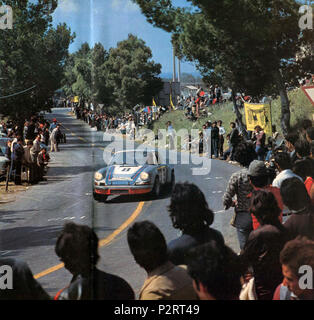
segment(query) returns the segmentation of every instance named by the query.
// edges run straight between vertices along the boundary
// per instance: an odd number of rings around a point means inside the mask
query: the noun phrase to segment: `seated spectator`
[[[314,300],[314,294],[313,283],[311,287],[303,288],[300,287],[300,277],[305,274],[300,272],[300,267],[309,266],[314,271],[314,242],[304,237],[299,237],[291,241],[287,242],[280,254],[280,260],[282,267],[282,271],[284,278],[283,283],[278,286],[274,294],[273,300]]]
[[[0,290],[0,300],[50,300],[50,297],[41,286],[34,277],[29,267],[25,262],[18,260],[10,258],[0,258],[0,266],[9,266],[12,270],[12,287],[4,290]],[[6,284],[9,285],[8,281]]]
[[[292,214],[284,224],[285,227],[289,232],[291,239],[293,239],[299,235],[308,237],[310,239],[314,240],[314,214],[313,207],[311,204],[311,200],[305,187],[303,183],[299,179],[295,178],[291,178],[284,181],[281,186],[280,190],[282,198],[284,203],[290,210]]]
[[[190,250],[189,255],[188,271],[193,280],[193,286],[200,300],[238,300],[241,290],[241,277],[244,271],[239,258],[230,248],[224,245],[219,245],[214,241],[210,242],[197,247]]]
[[[279,217],[280,224],[282,221],[282,217],[283,203],[280,192],[280,189],[271,185],[270,175],[263,161],[255,160],[249,165],[248,174],[249,178],[254,190],[263,190],[271,192],[275,197],[278,205],[281,211]],[[252,213],[253,228],[255,231],[260,225],[256,217]]]
[[[274,162],[276,167],[279,172],[279,173],[272,183],[272,186],[279,188],[280,188],[283,181],[290,178],[295,177],[301,180],[302,182],[302,178],[293,173],[291,169],[292,169],[292,162],[290,157],[288,153],[282,152],[277,152],[274,157]]]
[[[177,183],[174,188],[171,197],[171,201],[168,209],[169,211],[173,227],[180,230],[183,234],[178,238],[173,240],[168,243],[169,260],[176,265],[187,264],[187,260],[186,259],[188,250],[199,245],[206,243],[212,240],[214,240],[223,246],[224,240],[220,232],[210,227],[214,220],[214,212],[209,208],[203,193],[195,184],[186,182],[184,183]]]
[[[279,221],[279,216],[281,211],[273,194],[263,190],[254,190],[253,193],[250,210],[256,217],[260,225],[258,229],[252,231],[241,255],[241,259],[244,264],[253,269],[253,273],[255,284],[257,299],[260,300],[272,300],[273,294],[278,284],[282,282],[281,266],[279,260],[279,254],[288,239],[286,230]]]
[[[120,277],[98,270],[96,266],[99,259],[98,248],[98,238],[94,231],[89,227],[72,223],[66,223],[57,241],[55,248],[56,253],[64,264],[65,268],[72,273],[73,277],[69,285],[63,289],[56,295],[55,300],[134,300],[134,292],[128,283]]]
[[[148,221],[142,221],[134,224],[128,231],[127,238],[130,250],[136,262],[140,267],[144,268],[148,275],[140,292],[139,297],[140,300],[195,300],[197,297],[193,289],[192,280],[188,274],[185,267],[173,265],[169,260],[167,250],[167,245],[164,236],[154,224]]]

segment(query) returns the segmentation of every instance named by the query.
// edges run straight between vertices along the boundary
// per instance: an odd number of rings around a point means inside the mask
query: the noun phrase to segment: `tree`
[[[105,63],[104,66],[106,70],[106,82],[112,93],[113,103],[121,109],[127,107],[132,108],[137,104],[151,105],[152,101],[152,97],[160,92],[163,86],[162,80],[158,76],[161,70],[161,65],[151,60],[152,56],[151,49],[145,45],[145,42],[135,36],[130,34],[127,40],[122,41],[117,44],[117,48],[110,48],[108,59]]]
[[[79,50],[69,56],[66,63],[66,67],[63,82],[63,89],[66,95],[72,95],[79,96],[85,100],[89,100],[96,104],[99,103],[108,104],[110,101],[110,96],[106,84],[106,71],[104,65],[108,58],[108,53],[100,43],[95,44],[94,48],[91,49],[87,43],[83,43]]]
[[[25,0],[20,1],[16,0],[8,0],[4,4],[12,6],[14,17],[14,24],[12,30],[1,30],[0,45],[0,89],[0,96],[11,96],[0,100],[0,113],[9,116],[22,120],[36,112],[43,110],[49,110],[50,106],[47,101],[59,87],[63,76],[64,63],[68,53],[68,48],[74,37],[69,28],[65,24],[61,24],[54,28],[52,26],[52,14],[56,7],[58,1],[52,1],[38,0],[37,2]],[[34,88],[22,94],[15,94],[30,88]],[[0,0],[0,6],[5,2]]]
[[[196,61],[201,72],[207,79],[220,79],[233,89],[233,93],[241,91],[256,97],[266,94],[279,94],[281,98],[281,125],[283,133],[288,133],[290,126],[290,114],[289,101],[285,87],[285,83],[294,83],[307,72],[313,72],[313,50],[309,50],[313,45],[314,35],[311,30],[300,30],[298,23],[300,18],[298,1],[292,0],[258,0],[254,1],[240,0],[188,0],[195,6],[191,8],[177,8],[173,6],[171,0],[134,0],[141,8],[142,12],[152,24],[172,33],[172,40],[176,48],[177,54],[191,61]],[[238,118],[242,122],[241,115],[235,106]]]

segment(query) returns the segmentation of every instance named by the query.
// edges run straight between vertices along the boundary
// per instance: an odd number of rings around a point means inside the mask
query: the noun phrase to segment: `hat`
[[[56,117],[55,119],[54,117],[53,122],[57,122]]]
[[[267,175],[267,170],[266,166],[263,161],[257,160],[253,160],[255,161],[252,161],[249,167],[248,171],[248,175],[254,177],[265,175]]]

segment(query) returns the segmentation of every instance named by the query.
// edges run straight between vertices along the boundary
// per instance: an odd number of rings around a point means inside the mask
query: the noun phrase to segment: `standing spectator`
[[[34,141],[33,142],[33,147],[31,148],[31,152],[34,156],[34,160],[35,162],[37,161],[37,157],[41,149],[40,144],[40,139],[41,139],[40,135],[37,135]]]
[[[50,159],[50,158],[47,152],[46,153],[46,148],[43,147],[38,155],[37,159],[37,163],[39,175],[39,177],[41,181],[45,181],[46,179],[43,178],[45,173],[45,165],[46,167],[48,163]]]
[[[214,212],[209,208],[203,193],[195,184],[186,182],[176,184],[172,192],[170,204],[168,208],[173,227],[180,230],[182,234],[179,238],[172,240],[168,245],[169,258],[171,262],[177,265],[183,264],[187,264],[187,254],[188,250],[201,244],[214,240],[223,246],[224,240],[220,232],[210,227],[214,220]]]
[[[220,103],[221,97],[221,89],[216,83],[215,87],[215,91],[214,89],[216,100],[217,98],[217,103]]]
[[[255,160],[249,165],[248,174],[249,178],[254,190],[264,190],[273,193],[276,199],[278,206],[281,211],[279,217],[280,224],[282,222],[282,217],[283,203],[280,192],[280,189],[272,186],[271,183],[270,174],[267,169],[263,161]],[[260,226],[258,221],[252,213],[253,229],[256,230]]]
[[[232,129],[230,133],[230,146],[231,150],[230,157],[231,162],[235,161],[234,160],[234,156],[235,152],[240,140],[238,128],[237,130],[236,125],[234,122],[231,122],[230,125],[231,129]]]
[[[50,133],[52,133],[52,132],[57,126],[57,119],[54,118],[52,123],[49,128]]]
[[[134,292],[128,283],[123,279],[119,277],[99,270],[95,267],[99,259],[98,248],[98,238],[94,231],[89,227],[72,223],[66,223],[56,242],[55,251],[57,255],[63,262],[65,267],[73,276],[69,286],[59,291],[54,300],[134,300]]]
[[[34,178],[35,167],[34,158],[32,153],[31,150],[33,146],[33,142],[32,141],[28,141],[26,146],[24,147],[24,151],[23,164],[26,166],[28,174],[28,181],[29,183],[33,183],[35,179]]]
[[[274,161],[275,165],[279,173],[274,180],[272,184],[275,187],[280,188],[283,181],[289,178],[296,177],[300,179],[302,182],[302,178],[293,173],[291,169],[292,169],[292,162],[291,158],[288,153],[282,152],[278,152],[275,154]]]
[[[13,161],[13,168],[15,171],[15,181],[14,179],[15,185],[21,185],[21,173],[23,157],[24,153],[23,142],[22,138],[18,138],[17,142],[18,143],[14,144],[12,157]]]
[[[299,237],[291,241],[287,242],[280,254],[280,260],[282,267],[282,273],[284,278],[283,283],[278,286],[275,292],[273,300],[314,300],[314,294],[313,283],[311,287],[303,288],[300,287],[300,277],[304,274],[300,272],[300,268],[305,266],[309,266],[314,271],[314,241],[309,240],[305,238]]]
[[[154,224],[148,221],[142,221],[134,224],[128,231],[127,238],[130,250],[136,262],[143,268],[144,268],[148,275],[140,292],[139,297],[140,300],[195,300],[197,297],[193,289],[192,280],[188,274],[185,267],[173,265],[169,260],[167,250],[167,245],[164,236]]]
[[[224,153],[223,149],[224,145],[224,136],[226,132],[223,126],[221,125],[223,124],[221,120],[220,120],[216,123],[218,124],[219,132],[219,136],[218,149],[218,153],[221,159],[222,157],[223,159],[223,153]]]
[[[204,130],[204,138],[205,152],[208,157],[211,157],[211,135],[212,125],[210,121],[206,122]]]
[[[46,125],[43,130],[44,130],[43,133],[44,139],[44,143],[47,147],[49,143],[50,131],[49,133],[49,129]]]
[[[257,126],[253,129],[255,130],[255,134],[252,140],[256,140],[256,146],[255,150],[258,157],[258,160],[264,160],[265,154],[265,144],[266,136],[263,130],[260,126]]]
[[[24,133],[25,133],[24,137],[26,145],[28,141],[32,141],[34,140],[36,136],[35,129],[36,128],[34,123],[32,119],[30,122],[27,122],[26,127]]]
[[[57,125],[56,128],[53,129],[50,136],[51,150],[51,152],[59,152],[58,144],[60,132],[60,125]]]
[[[241,277],[244,272],[243,268],[240,262],[240,258],[228,247],[224,245],[219,245],[213,240],[208,243],[204,244],[193,249],[189,252],[189,256],[188,271],[193,280],[193,286],[200,300],[239,300],[239,296],[242,288],[241,281]]]
[[[310,127],[312,128],[308,128],[306,131],[306,140],[310,143],[312,143],[314,139],[314,127]]]
[[[169,141],[169,149],[172,150],[175,148],[174,141],[174,135],[175,135],[173,127],[171,121],[168,121],[167,124],[167,133]]]
[[[290,210],[292,214],[284,224],[285,228],[290,232],[291,240],[299,235],[304,236],[314,240],[314,212],[311,200],[305,187],[303,183],[297,178],[291,178],[285,180],[282,184],[280,190],[282,198],[284,203]]]
[[[253,189],[248,176],[248,168],[251,162],[256,159],[256,154],[253,145],[247,143],[243,143],[238,146],[235,154],[235,158],[244,168],[231,175],[227,188],[223,197],[223,205],[225,210],[227,210],[231,207],[235,207],[235,213],[231,223],[232,226],[236,227],[240,248],[242,250],[250,234],[253,229],[252,224],[252,220],[250,208],[250,201],[248,196],[253,190]],[[236,196],[236,200],[232,200],[234,196]]]
[[[211,134],[211,146],[212,144],[211,156],[215,155],[213,156],[216,158],[218,158],[218,153],[219,135],[219,128],[217,127],[217,123],[215,120],[212,125]]]
[[[230,139],[230,134],[227,134],[226,137],[227,142],[228,146],[228,149],[223,152],[223,160],[227,160],[230,156],[231,152]]]
[[[310,158],[300,160],[296,161],[293,168],[293,172],[297,175],[301,177],[304,182],[304,184],[311,199],[313,205],[314,203],[314,159]]]
[[[298,158],[296,154],[295,148],[295,144],[299,138],[299,135],[296,133],[290,133],[285,136],[285,144],[289,153],[292,163],[299,159]]]
[[[296,162],[297,160],[305,158],[310,156],[311,152],[311,147],[308,141],[304,139],[299,139],[295,144],[295,153],[297,157],[298,158],[294,161]]]
[[[285,229],[279,221],[280,209],[274,196],[271,192],[260,190],[254,191],[253,193],[250,210],[255,216],[261,226],[257,229],[252,231],[241,255],[241,259],[244,265],[252,268],[255,284],[257,299],[260,300],[272,300],[273,294],[277,286],[282,281],[281,264],[280,266],[279,255],[281,250],[288,239],[287,233]]]

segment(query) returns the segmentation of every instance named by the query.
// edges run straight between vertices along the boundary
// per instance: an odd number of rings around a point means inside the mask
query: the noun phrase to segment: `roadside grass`
[[[194,122],[191,121],[186,118],[183,110],[174,110],[166,112],[159,120],[154,122],[151,127],[155,134],[156,135],[159,129],[165,129],[167,121],[171,121],[173,127],[177,132],[181,129],[189,129],[187,130],[195,129],[202,130],[202,126],[207,120],[214,121],[222,120],[225,128],[228,133],[230,130],[229,123],[235,120],[235,115],[232,109],[232,102],[208,107],[208,116],[200,118],[200,119]],[[300,120],[307,119],[313,120],[314,114],[314,107],[301,89],[295,89],[287,93],[290,101],[291,121],[291,127],[294,127]],[[280,124],[281,108],[280,96],[271,102],[272,118],[272,124],[276,125],[277,132],[282,133]],[[245,118],[244,109],[240,110],[243,116],[243,121],[245,124]]]

